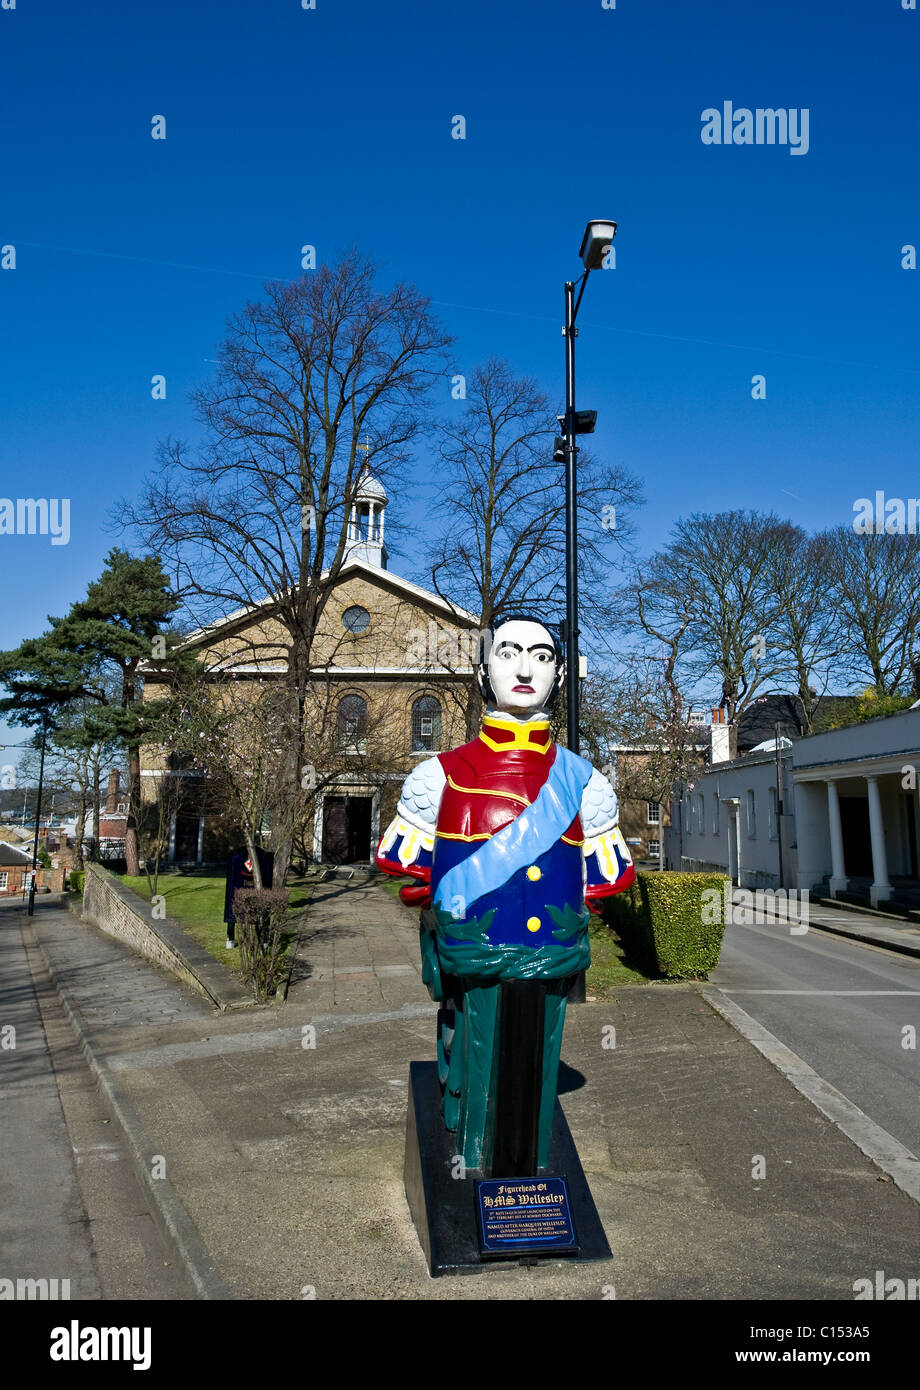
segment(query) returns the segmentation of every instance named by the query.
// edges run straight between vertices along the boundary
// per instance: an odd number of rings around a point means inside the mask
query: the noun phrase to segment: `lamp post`
[[[559,418],[565,437],[555,439],[554,460],[565,463],[566,546],[566,612],[565,629],[566,667],[567,745],[577,755],[580,751],[579,706],[580,702],[579,676],[577,558],[577,435],[595,431],[596,411],[575,411],[575,357],[576,317],[590,270],[601,267],[615,235],[617,224],[611,220],[588,221],[581,244],[580,256],[585,269],[578,283],[580,291],[575,299],[576,282],[565,282],[565,321],[563,331],[565,342],[565,415]],[[575,979],[568,996],[572,1004],[585,1002],[585,975],[582,971]]]
[[[578,594],[577,589],[577,513],[576,434],[594,432],[597,412],[589,411],[577,412],[575,408],[575,357],[576,317],[590,270],[601,267],[615,235],[617,224],[611,220],[593,220],[588,222],[581,245],[580,256],[585,268],[584,273],[577,283],[580,287],[575,299],[576,282],[565,282],[565,369],[566,383],[565,414],[560,419],[565,437],[555,440],[554,459],[565,462],[566,514],[566,613],[565,632],[566,654],[567,742],[570,751],[580,752],[579,712]]]
[[[42,736],[40,758],[40,763],[33,848],[31,878],[28,899],[28,917],[34,915],[34,902],[36,889],[37,867],[37,859],[44,766],[48,728],[48,720],[46,715],[42,721]]]

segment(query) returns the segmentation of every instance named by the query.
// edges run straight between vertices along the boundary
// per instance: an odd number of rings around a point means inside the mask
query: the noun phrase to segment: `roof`
[[[379,501],[386,504],[388,500],[386,492],[382,484],[369,470],[365,470],[359,480],[356,495],[357,501]]]
[[[17,848],[4,841],[0,843],[0,866],[17,867],[31,864],[31,854]]]
[[[337,586],[356,573],[372,579],[382,587],[388,587],[424,602],[460,624],[478,627],[479,619],[475,614],[442,598],[437,594],[355,555],[350,557],[343,563],[336,580]],[[262,602],[240,608],[186,635],[177,646],[181,649],[194,646],[234,626],[253,619],[260,614],[267,615],[278,606],[279,599],[267,596]],[[151,669],[141,662],[140,670],[144,672]],[[320,580],[328,579],[329,570],[325,570]]]
[[[749,752],[764,742],[775,739],[776,733],[775,725],[780,723],[780,737],[799,738],[805,734],[800,697],[796,695],[783,693],[772,693],[757,698],[743,711],[738,720],[738,734],[737,745],[739,754]],[[821,696],[816,703],[814,719],[833,713],[854,703],[858,697],[848,696]]]

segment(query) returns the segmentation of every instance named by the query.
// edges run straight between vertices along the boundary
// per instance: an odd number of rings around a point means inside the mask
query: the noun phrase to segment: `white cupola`
[[[386,570],[388,557],[384,542],[384,514],[388,499],[383,485],[365,465],[358,482],[356,500],[352,507],[348,528],[345,555],[346,559],[359,559]]]

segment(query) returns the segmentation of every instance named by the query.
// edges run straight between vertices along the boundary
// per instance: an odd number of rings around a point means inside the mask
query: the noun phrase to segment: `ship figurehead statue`
[[[550,711],[565,678],[564,656],[556,633],[539,619],[526,616],[501,620],[491,627],[477,677],[485,708],[478,736],[467,744],[421,761],[404,782],[395,817],[380,841],[376,862],[381,871],[414,879],[400,891],[404,902],[420,907],[423,980],[438,1004],[438,1067],[444,1123],[468,1169],[487,1177],[502,1176],[517,1163],[526,1172],[547,1169],[566,999],[575,977],[590,964],[589,911],[634,882],[634,866],[619,828],[617,798],[608,780],[584,759],[551,740]],[[529,1086],[534,1094],[531,1152],[518,1160],[508,1153],[507,1115],[515,1113],[518,1089]],[[539,1012],[535,1030],[519,1025],[522,990]],[[511,1067],[529,1072],[530,1080],[508,1074]],[[513,1062],[515,1041],[526,1050]]]

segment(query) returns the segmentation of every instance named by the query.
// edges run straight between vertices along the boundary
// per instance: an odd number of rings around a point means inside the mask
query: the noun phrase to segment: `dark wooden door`
[[[323,827],[323,861],[332,864],[349,864],[369,861],[371,849],[370,842],[372,798],[368,797],[338,796],[328,796],[324,798]]]
[[[175,860],[180,863],[197,862],[199,833],[199,816],[178,812],[176,819],[175,852]]]
[[[348,823],[345,797],[325,796],[323,803],[323,861],[327,863],[338,864],[347,862],[348,850]]]
[[[347,812],[348,834],[348,863],[368,862],[370,855],[371,812],[372,802],[371,797],[350,797],[348,803]]]

